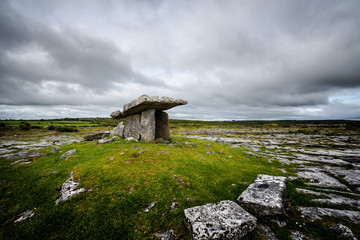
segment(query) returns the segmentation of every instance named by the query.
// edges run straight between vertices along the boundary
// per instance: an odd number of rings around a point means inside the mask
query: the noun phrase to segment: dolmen
[[[187,104],[187,101],[180,99],[173,99],[169,97],[164,97],[143,95],[123,106],[123,111],[117,110],[112,112],[110,116],[114,119],[126,118],[126,122],[125,127],[121,121],[118,126],[111,131],[110,135],[116,135],[128,139],[132,139],[145,142],[153,142],[158,139],[166,140],[170,140],[169,120],[168,115],[164,110],[167,110],[174,107]]]

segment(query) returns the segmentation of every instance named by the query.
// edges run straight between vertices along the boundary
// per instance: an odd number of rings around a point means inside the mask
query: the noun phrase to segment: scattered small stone
[[[145,151],[140,151],[138,152],[137,153],[138,157],[139,156],[143,154],[144,152]]]
[[[132,137],[129,137],[124,140],[130,141],[134,141],[138,142],[138,140]]]
[[[225,153],[225,151],[221,151],[218,153],[223,154]]]
[[[286,221],[272,220],[274,222],[281,228],[285,227],[287,224],[287,222]]]
[[[214,154],[214,152],[206,150],[204,151],[208,154]]]
[[[234,183],[230,185],[234,186],[232,187],[235,187],[237,185]]]
[[[114,160],[114,157],[112,157],[108,158],[105,160],[110,161]]]
[[[79,194],[86,191],[86,189],[85,188],[75,189],[78,187],[79,183],[74,181],[73,179],[74,175],[74,172],[72,172],[71,171],[70,176],[62,185],[61,191],[60,192],[61,196],[55,201],[55,204],[57,204],[61,201],[65,201],[69,199],[71,197]]]
[[[172,229],[167,231],[166,231],[162,233],[155,233],[155,235],[158,239],[163,240],[175,240],[175,234],[173,230]]]
[[[273,240],[278,240],[278,239],[273,231],[270,227],[263,224],[259,224],[261,225],[258,225],[257,230],[258,228],[258,233],[263,237],[266,239]]]
[[[27,219],[27,218],[31,218],[34,214],[35,213],[31,210],[28,210],[20,214],[20,216],[16,221],[15,219],[14,223],[20,222]]]
[[[51,151],[51,153],[55,153],[59,151],[59,148],[53,148]]]
[[[329,228],[336,234],[337,238],[344,240],[357,240],[357,239],[349,228],[339,223],[340,224],[336,224]]]
[[[282,173],[286,173],[287,171],[284,169],[279,169]]]
[[[171,202],[170,210],[172,211],[176,210],[180,207],[180,203],[179,205],[177,198],[174,198]]]
[[[243,152],[251,156],[260,157],[258,154],[251,152]]]
[[[194,199],[190,198],[187,198],[188,201],[194,202]]]
[[[113,141],[115,139],[111,138],[109,139],[101,139],[96,142],[99,144],[105,144]]]
[[[51,171],[50,174],[54,174],[58,172],[59,171],[53,170],[55,171]]]
[[[252,210],[255,215],[259,216],[263,216],[281,214],[285,213],[285,199],[287,191],[287,177],[265,175],[259,174],[254,182],[238,197],[237,201],[246,205],[250,209]]]
[[[163,154],[169,154],[169,151],[160,151],[157,153],[158,155]]]
[[[210,146],[210,144],[205,144],[205,146]]]
[[[189,208],[184,210],[185,218],[185,222],[191,230],[193,239],[239,239],[255,229],[256,225],[257,219],[234,202],[229,200],[213,203]]]
[[[144,212],[148,212],[156,205],[157,201],[152,202],[148,203],[147,207],[142,211]]]
[[[197,147],[197,144],[190,142],[185,142],[185,145],[190,145],[196,147]]]
[[[178,177],[176,176],[178,175],[173,175],[173,178],[180,183],[184,184],[182,183],[184,183],[183,179],[182,179]]]
[[[308,238],[302,233],[303,232],[298,231],[291,231],[291,236],[289,237],[293,240],[304,240]]]
[[[73,154],[74,154],[78,151],[75,149],[71,149],[73,150],[70,150],[61,155],[60,159],[58,160],[64,159],[62,158],[66,158],[66,160]]]

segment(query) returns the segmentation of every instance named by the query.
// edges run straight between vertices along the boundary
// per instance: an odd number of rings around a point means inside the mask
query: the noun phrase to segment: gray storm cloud
[[[168,95],[187,99],[191,104],[171,111],[174,117],[194,119],[333,119],[345,118],[358,119],[360,115],[360,26],[360,4],[357,0],[341,1],[332,0],[320,1],[205,1],[34,1],[10,0],[0,2],[0,118],[35,116],[37,105],[44,117],[53,116],[48,109],[79,108],[78,115],[104,116],[105,112],[98,110],[118,107],[144,93],[151,95]],[[29,109],[16,115],[14,109]]]

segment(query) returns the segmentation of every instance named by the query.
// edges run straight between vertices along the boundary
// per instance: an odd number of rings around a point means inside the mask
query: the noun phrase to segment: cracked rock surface
[[[244,204],[257,216],[265,216],[272,215],[281,214],[285,213],[285,200],[287,192],[287,177],[265,175],[259,174],[256,179],[254,183],[250,184],[248,188],[238,197],[237,202]]]
[[[200,206],[189,208],[184,210],[185,218],[185,222],[191,230],[193,239],[239,239],[255,229],[257,220],[254,216],[247,212],[237,204],[234,201],[226,200],[216,203],[212,203]]]

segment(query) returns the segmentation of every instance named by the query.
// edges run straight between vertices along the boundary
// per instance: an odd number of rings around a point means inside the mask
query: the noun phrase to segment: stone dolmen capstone
[[[252,213],[253,213],[257,216],[265,216],[281,214],[285,214],[285,202],[287,191],[287,177],[265,175],[259,174],[254,182],[239,196],[237,200],[238,202],[246,205]]]
[[[117,110],[113,112],[110,116],[115,119],[126,118],[126,123],[124,127],[118,125],[112,132],[111,135],[118,135],[121,137],[128,138],[132,137],[136,140],[147,142],[152,142],[157,139],[170,140],[170,136],[168,114],[163,111],[174,107],[187,104],[187,101],[180,99],[174,99],[167,97],[143,95],[123,106],[123,111]]]
[[[208,239],[239,239],[255,229],[257,220],[254,216],[247,212],[237,204],[234,201],[226,200],[216,203],[212,203],[200,206],[189,208],[184,210],[185,218],[185,222],[191,230],[193,239],[195,240]]]

